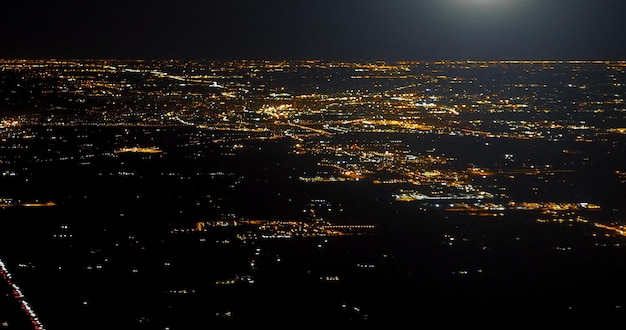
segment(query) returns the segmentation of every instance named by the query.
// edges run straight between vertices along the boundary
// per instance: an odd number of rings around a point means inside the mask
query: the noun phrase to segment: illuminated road
[[[333,135],[333,133],[319,129],[314,128],[306,126],[293,123],[289,122],[291,123],[288,123],[289,126],[296,127],[307,130],[311,131],[324,135]]]
[[[1,258],[0,261],[0,277],[2,277],[3,281],[11,287],[12,291],[13,298],[18,302],[21,308],[27,315],[30,320],[33,329],[38,330],[44,330],[45,328],[28,302],[25,297],[18,285],[13,282],[11,273],[8,270],[5,264]]]

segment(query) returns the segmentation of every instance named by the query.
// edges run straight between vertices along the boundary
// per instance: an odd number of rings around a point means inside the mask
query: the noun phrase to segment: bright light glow
[[[525,1],[519,0],[515,0],[517,1],[511,0],[448,0],[448,3],[456,7],[457,6],[467,7],[488,8],[509,7],[521,4],[521,3]]]
[[[508,2],[504,0],[458,0],[456,1],[465,3],[474,4],[483,4],[487,5],[490,4]]]

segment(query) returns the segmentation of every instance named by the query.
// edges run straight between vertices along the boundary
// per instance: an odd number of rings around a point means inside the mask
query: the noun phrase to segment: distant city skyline
[[[5,32],[0,35],[0,58],[105,58],[128,59],[201,59],[215,60],[242,59],[405,60],[487,60],[518,59],[613,60],[626,59],[626,21],[620,17],[626,10],[626,2],[618,0],[515,0],[395,0],[379,1],[371,0],[231,1],[127,1],[25,0],[4,4],[0,17],[0,28]]]

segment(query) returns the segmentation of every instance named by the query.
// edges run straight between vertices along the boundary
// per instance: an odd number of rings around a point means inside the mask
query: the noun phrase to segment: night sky
[[[583,59],[626,59],[626,1],[622,0],[273,0],[222,0],[178,0],[174,1],[154,0],[4,0],[0,6],[0,58],[106,58],[129,59],[206,59],[210,60],[257,59],[390,60],[424,60]]]

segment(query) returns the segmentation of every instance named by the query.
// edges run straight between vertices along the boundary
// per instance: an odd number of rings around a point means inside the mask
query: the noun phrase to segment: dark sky
[[[569,59],[626,59],[626,0],[273,0],[223,0],[178,0],[174,1],[154,0],[3,0],[0,6],[0,58],[109,58],[132,59],[278,59],[373,60],[432,60]]]

